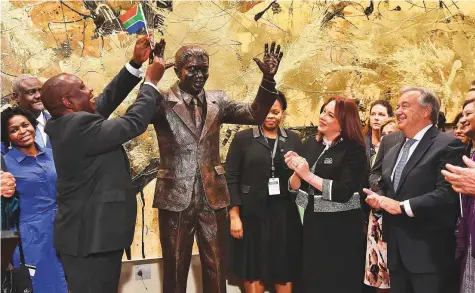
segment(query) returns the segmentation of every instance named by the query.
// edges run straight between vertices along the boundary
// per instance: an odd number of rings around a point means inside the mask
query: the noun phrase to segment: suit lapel
[[[49,137],[50,136],[46,134],[46,144],[45,142],[46,148],[50,148],[51,149],[52,147],[51,142]],[[45,122],[47,122],[51,117],[51,115],[50,115],[44,111],[43,110],[44,119],[45,117]]]
[[[371,144],[372,146],[371,136],[367,135],[365,135],[366,152],[367,157],[370,158],[371,158]]]
[[[415,166],[420,160],[428,149],[433,143],[433,138],[437,136],[438,130],[433,125],[425,134],[410,157],[405,166],[402,172],[397,192],[399,192],[408,174]]]
[[[253,135],[257,142],[261,144],[268,149],[270,149],[270,147],[264,137],[261,133],[259,129],[259,127],[254,127],[253,130]]]
[[[175,85],[171,87],[171,93],[170,91],[169,101],[175,103],[173,110],[178,116],[194,135],[198,138],[199,136],[198,131],[195,126],[193,121],[192,121],[190,113],[188,110],[187,106],[182,99],[178,88],[177,85]]]
[[[280,150],[284,150],[284,153],[286,150],[286,144],[288,140],[288,137],[287,133],[284,128],[280,127],[279,126],[278,142],[276,154],[280,153]],[[264,136],[261,132],[259,128],[260,127],[254,127],[253,130],[253,135],[254,137],[257,141],[268,149],[270,149],[270,147]]]
[[[279,154],[280,150],[283,150],[284,153],[288,151],[287,149],[287,145],[288,137],[287,133],[284,128],[280,127],[279,129],[279,133],[278,144],[277,154]]]
[[[205,124],[204,122],[203,128],[201,132],[201,136],[200,140],[204,138],[211,126],[213,122],[217,116],[219,112],[219,108],[216,104],[216,102],[214,98],[206,94],[206,91],[205,94],[205,98],[207,106],[206,113]]]

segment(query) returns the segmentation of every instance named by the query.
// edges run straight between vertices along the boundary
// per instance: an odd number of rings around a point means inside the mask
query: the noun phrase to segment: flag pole
[[[148,29],[147,22],[144,11],[142,7],[141,3],[137,4],[139,5],[144,17],[145,29],[148,36],[150,36],[149,30]],[[152,43],[154,42],[150,41],[150,46],[152,51],[153,51],[153,47]],[[152,37],[151,40],[153,40]]]

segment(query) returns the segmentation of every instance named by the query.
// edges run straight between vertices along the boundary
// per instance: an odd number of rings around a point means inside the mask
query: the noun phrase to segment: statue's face
[[[205,56],[191,56],[187,58],[186,63],[180,68],[175,68],[175,71],[179,79],[179,85],[181,89],[191,94],[196,95],[202,91],[207,80],[209,75],[208,68],[209,70],[209,59]]]

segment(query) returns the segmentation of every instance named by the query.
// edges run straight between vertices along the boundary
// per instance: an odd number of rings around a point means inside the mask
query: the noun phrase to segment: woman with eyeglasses
[[[34,293],[67,293],[68,289],[66,284],[64,272],[60,261],[53,246],[53,224],[57,209],[56,198],[56,172],[51,149],[41,147],[35,143],[35,135],[36,119],[32,113],[20,107],[10,107],[1,112],[1,140],[8,148],[4,157],[6,167],[15,179],[16,187],[16,194],[19,204],[19,231],[25,259],[25,264],[31,266],[30,272],[32,276],[33,289]],[[19,251],[17,247],[13,257],[13,264],[16,268],[19,264]]]
[[[361,279],[364,272],[364,251],[363,216],[361,209],[359,192],[367,181],[368,169],[364,138],[356,103],[350,99],[338,96],[330,99],[320,116],[317,136],[312,136],[304,142],[301,153],[289,152],[285,155],[287,166],[295,172],[289,179],[289,189],[296,194],[296,202],[300,209],[304,211],[303,220],[302,284],[304,293],[330,292],[335,293],[352,293],[361,292],[363,284]]]

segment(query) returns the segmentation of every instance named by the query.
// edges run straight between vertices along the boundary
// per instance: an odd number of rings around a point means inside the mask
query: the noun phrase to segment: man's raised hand
[[[150,37],[147,35],[138,39],[135,45],[132,59],[134,63],[138,64],[139,65],[143,64],[144,62],[148,60],[151,50],[150,41]]]
[[[153,61],[148,67],[146,72],[145,79],[146,82],[150,82],[156,85],[161,79],[163,76],[164,72],[167,68],[163,57],[166,43],[163,38],[162,40],[161,38],[160,42],[155,44],[154,49],[154,54]]]

